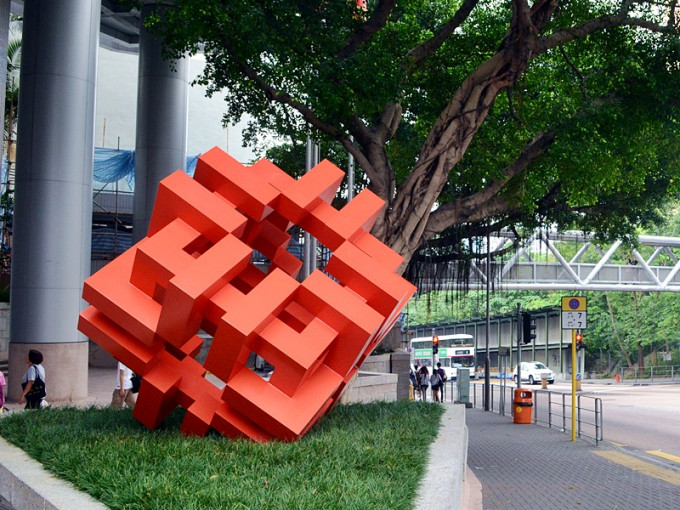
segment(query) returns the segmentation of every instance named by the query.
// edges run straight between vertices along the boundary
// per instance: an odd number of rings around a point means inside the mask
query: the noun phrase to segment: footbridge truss
[[[587,236],[578,232],[552,233],[542,231],[537,233],[508,259],[506,254],[503,261],[499,255],[512,243],[511,234],[501,234],[490,239],[491,251],[488,264],[485,258],[472,262],[469,280],[469,289],[487,289],[487,264],[489,268],[490,280],[488,284],[495,289],[522,290],[599,290],[603,291],[680,292],[680,238],[655,236],[639,236],[638,248],[632,248],[621,241],[617,241],[607,246],[602,246]],[[453,288],[461,284],[439,282],[437,288]]]

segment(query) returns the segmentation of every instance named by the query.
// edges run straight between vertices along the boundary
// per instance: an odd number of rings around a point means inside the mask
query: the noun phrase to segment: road
[[[583,394],[591,395],[601,399],[603,410],[603,434],[605,440],[621,444],[645,451],[658,451],[680,457],[680,384],[632,386],[627,384],[596,385],[582,384]]]

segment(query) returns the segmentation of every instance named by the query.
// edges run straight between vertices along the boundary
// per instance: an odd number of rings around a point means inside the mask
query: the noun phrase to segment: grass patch
[[[202,509],[217,508],[304,509],[308,508],[363,509],[410,509],[427,462],[429,445],[436,437],[444,407],[435,404],[401,401],[392,403],[338,405],[299,442],[262,444],[241,440],[232,441],[216,434],[201,438],[182,437],[178,432],[184,411],[178,408],[157,431],[149,431],[133,418],[130,411],[107,408],[58,408],[13,413],[0,420],[0,435],[25,451],[49,470],[113,509]]]

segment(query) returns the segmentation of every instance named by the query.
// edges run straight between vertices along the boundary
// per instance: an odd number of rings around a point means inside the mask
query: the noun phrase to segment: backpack
[[[131,376],[132,387],[131,389],[133,393],[138,393],[138,392],[140,388],[142,379],[141,376],[140,376],[133,372]]]
[[[31,388],[25,397],[27,401],[39,401],[43,399],[46,395],[46,387],[44,381],[41,379],[39,371],[35,365],[32,365],[35,371],[35,379],[33,384]],[[23,388],[28,383],[24,383],[21,388]]]

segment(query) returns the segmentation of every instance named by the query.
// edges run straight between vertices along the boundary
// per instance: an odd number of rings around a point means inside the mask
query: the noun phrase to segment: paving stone
[[[617,447],[605,441],[598,445],[579,439],[572,443],[570,434],[532,424],[514,424],[511,418],[473,408],[466,411],[466,423],[469,429],[468,466],[482,485],[483,508],[530,509],[558,510],[565,509],[668,510],[680,508],[680,487],[637,472],[596,455],[594,451],[617,450]]]

